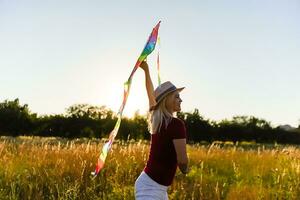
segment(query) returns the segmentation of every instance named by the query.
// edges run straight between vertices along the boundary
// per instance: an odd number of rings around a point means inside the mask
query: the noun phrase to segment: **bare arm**
[[[174,139],[173,142],[174,146],[176,151],[177,157],[178,166],[180,170],[183,174],[187,174],[189,170],[188,169],[188,160],[186,148],[186,139]]]
[[[148,64],[144,61],[143,61],[140,66],[144,71],[145,73],[145,79],[146,87],[149,103],[149,108],[150,108],[156,104],[156,101],[154,95],[154,90],[150,74]]]

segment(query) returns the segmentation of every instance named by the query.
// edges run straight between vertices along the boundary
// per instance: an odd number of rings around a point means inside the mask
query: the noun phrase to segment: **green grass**
[[[107,159],[105,167],[97,178],[92,179],[90,174],[94,169],[98,154],[103,144],[102,140],[79,139],[75,140],[70,140],[58,138],[43,138],[21,137],[17,138],[1,137],[0,142],[0,199],[113,199],[134,199],[134,184],[135,180],[143,169],[149,152],[149,143],[145,141],[116,141]],[[213,144],[189,145],[188,150],[191,171],[187,176],[177,173],[174,181],[168,191],[169,199],[297,199],[300,195],[300,150],[297,146],[264,145],[252,143],[244,143],[234,144],[230,142],[222,143],[217,142]]]

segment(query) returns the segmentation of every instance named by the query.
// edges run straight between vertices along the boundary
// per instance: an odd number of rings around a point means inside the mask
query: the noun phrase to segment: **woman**
[[[185,88],[177,88],[169,81],[162,83],[154,92],[152,82],[149,71],[148,65],[145,61],[139,66],[144,70],[145,74],[146,86],[150,109],[150,113],[148,122],[149,124],[149,130],[151,134],[151,145],[149,157],[146,166],[143,171],[137,179],[135,183],[135,195],[136,199],[168,199],[167,190],[168,187],[172,182],[176,172],[177,166],[183,174],[188,174],[188,159],[186,151],[186,130],[183,121],[177,118],[173,117],[174,113],[179,112],[181,109],[180,105],[182,101],[178,93]]]

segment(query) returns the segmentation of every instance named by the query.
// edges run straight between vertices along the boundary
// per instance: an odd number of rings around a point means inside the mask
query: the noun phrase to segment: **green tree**
[[[212,132],[213,128],[209,120],[204,119],[204,117],[199,114],[199,110],[197,109],[195,109],[193,113],[189,113],[187,112],[183,113],[181,112],[177,113],[177,117],[185,121],[185,123],[187,130],[188,135],[188,139],[191,143],[191,141],[196,142],[201,142],[199,141],[204,140],[208,141],[212,139]]]
[[[66,116],[68,117],[83,118],[100,119],[104,119],[108,118],[112,119],[113,113],[112,111],[104,106],[98,107],[99,106],[94,106],[87,104],[75,104],[66,109]]]
[[[0,103],[0,134],[3,135],[9,135],[14,136],[21,135],[30,134],[34,127],[34,122],[36,118],[36,114],[31,114],[30,112],[27,104],[21,105],[20,106],[19,100],[18,98],[12,101],[6,100],[4,102]]]
[[[67,123],[65,125],[65,129],[68,133],[69,137],[100,137],[105,136],[109,134],[113,128],[113,124],[116,119],[115,115],[112,110],[109,109],[104,106],[99,107],[87,104],[75,104],[66,109],[66,118]]]

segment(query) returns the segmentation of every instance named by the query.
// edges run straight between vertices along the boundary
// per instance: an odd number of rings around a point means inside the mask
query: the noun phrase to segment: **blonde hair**
[[[165,127],[163,128],[167,128],[168,125],[171,121],[173,116],[172,113],[169,112],[166,107],[166,101],[167,97],[166,97],[158,104],[158,108],[150,112],[148,116],[148,129],[151,134],[154,134],[160,132],[161,127],[164,121]]]

